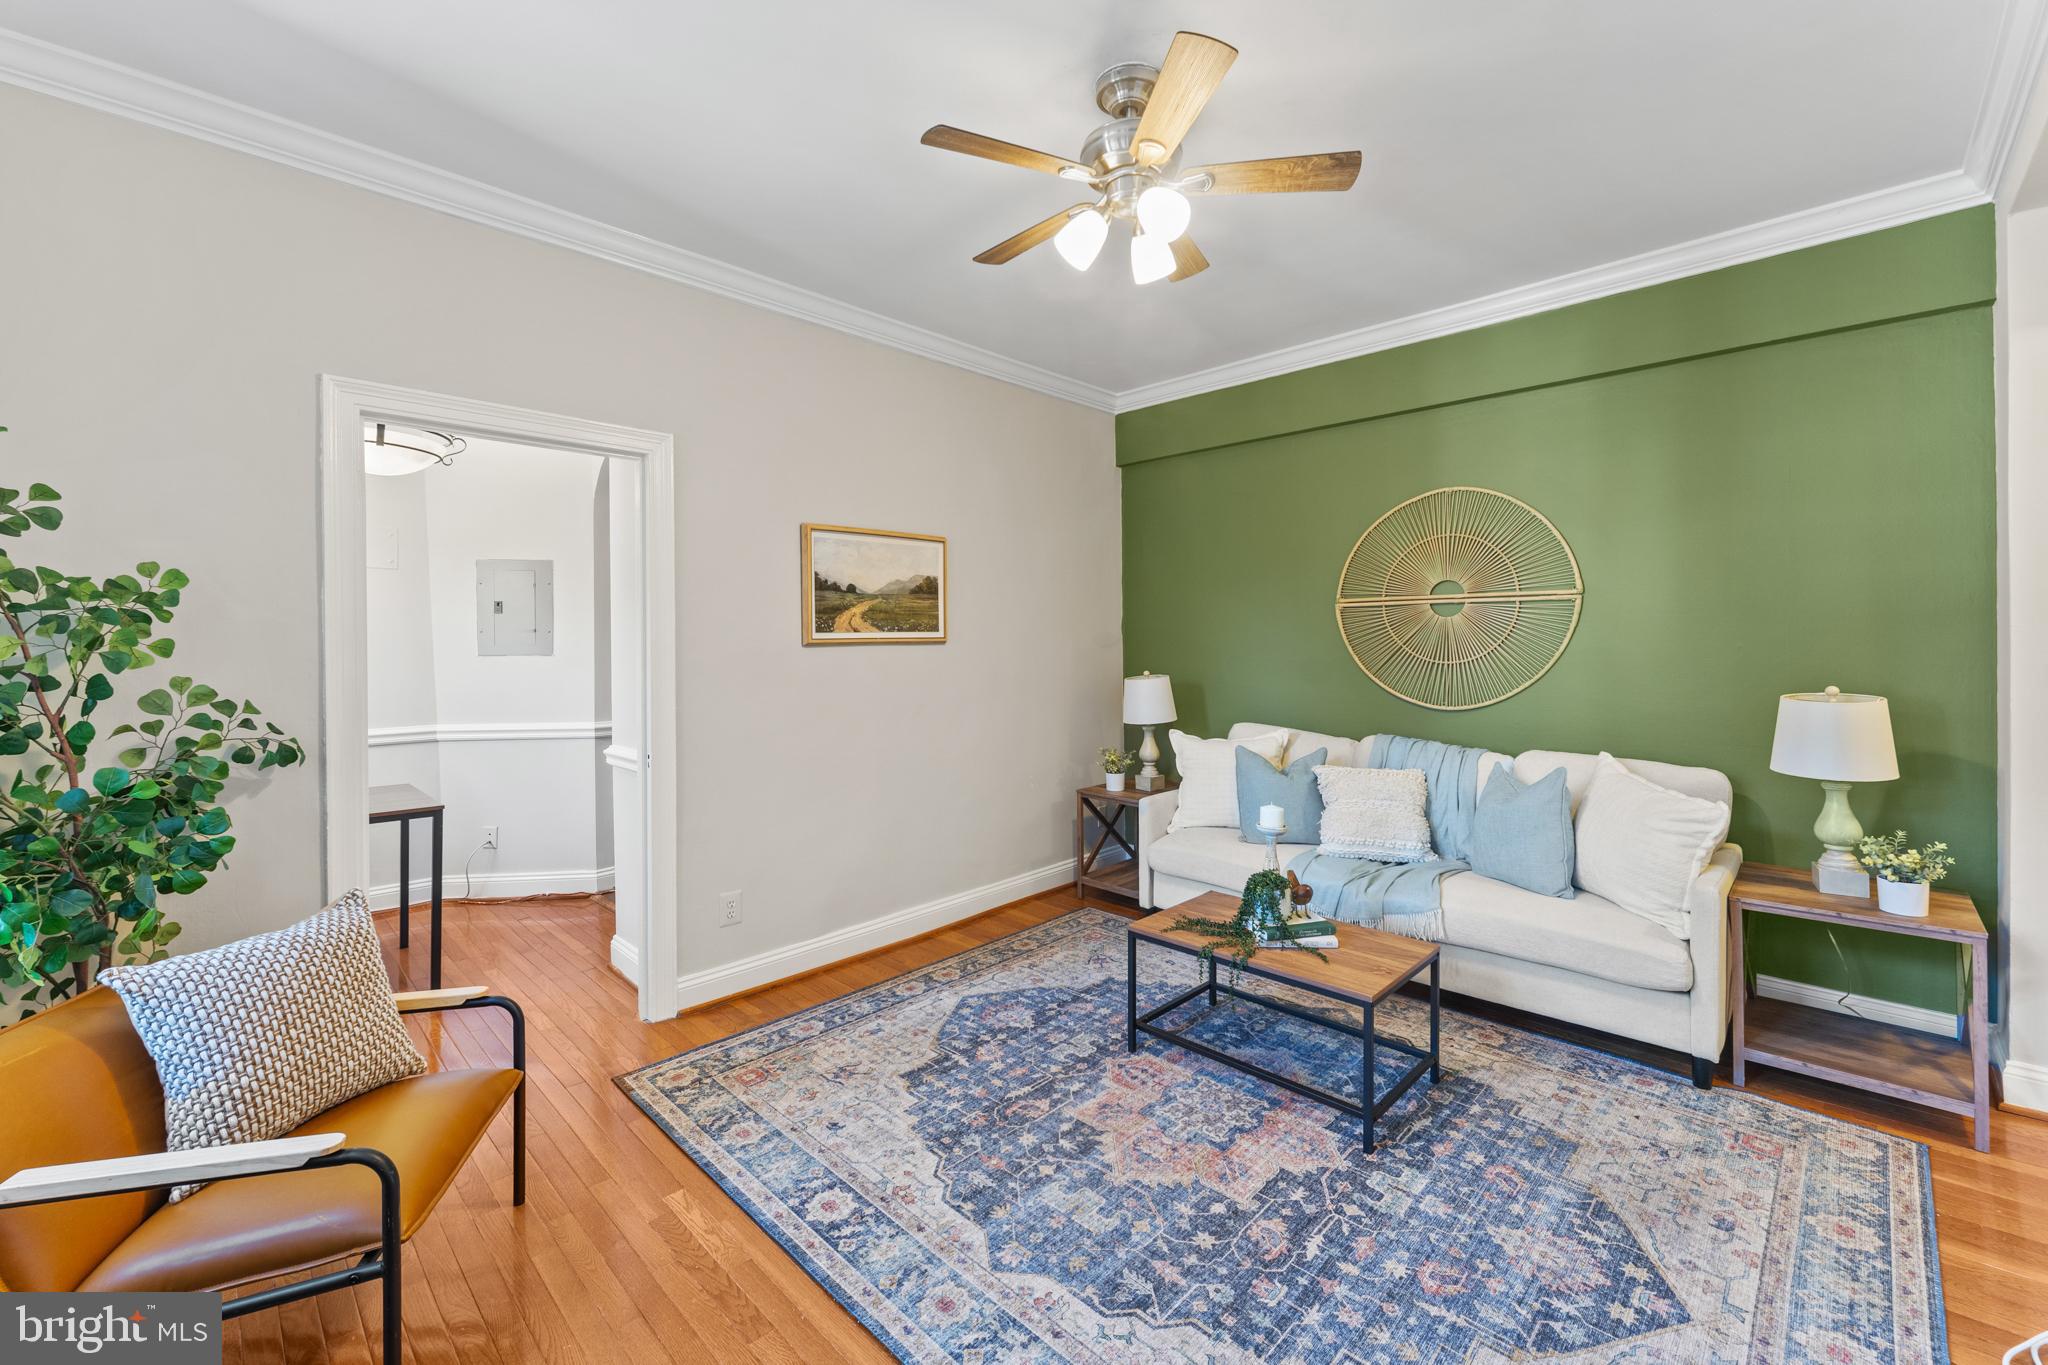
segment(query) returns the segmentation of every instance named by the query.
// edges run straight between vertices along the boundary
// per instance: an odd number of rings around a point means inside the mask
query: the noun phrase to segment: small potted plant
[[[1138,761],[1135,756],[1115,747],[1104,747],[1099,751],[1104,777],[1104,788],[1110,791],[1122,791],[1125,787],[1125,775],[1136,766]]]
[[[1908,845],[1906,831],[1898,830],[1890,835],[1865,836],[1858,844],[1858,859],[1876,878],[1879,906],[1884,912],[1900,916],[1925,917],[1929,912],[1929,890],[1932,883],[1945,877],[1954,865],[1945,842],[1935,841],[1919,849]]]

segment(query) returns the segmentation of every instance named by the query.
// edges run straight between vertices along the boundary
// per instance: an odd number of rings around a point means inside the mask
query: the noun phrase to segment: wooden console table
[[[1138,893],[1139,867],[1136,852],[1138,807],[1143,800],[1176,788],[1178,783],[1165,783],[1149,791],[1130,788],[1114,791],[1099,785],[1078,789],[1075,819],[1075,895],[1080,898],[1090,889],[1136,900]],[[1122,817],[1128,812],[1131,827],[1128,833],[1122,828]],[[1088,838],[1091,822],[1096,831],[1091,845]]]
[[[1818,893],[1806,871],[1746,862],[1729,893],[1731,960],[1738,975],[1733,1008],[1733,1081],[1743,1087],[1749,1062],[1770,1065],[1971,1118],[1976,1151],[1988,1151],[1989,1115],[1987,999],[1988,989],[1988,935],[1968,895],[1934,891],[1926,918],[1896,916],[1882,912],[1874,901]],[[1967,1003],[1953,1038],[1780,1000],[1748,997],[1744,944],[1744,911],[1814,921],[1953,943],[1968,962]]]

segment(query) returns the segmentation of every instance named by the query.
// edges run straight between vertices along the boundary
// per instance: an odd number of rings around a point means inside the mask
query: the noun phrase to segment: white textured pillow
[[[1427,784],[1423,771],[1323,766],[1314,769],[1324,806],[1318,852],[1332,856],[1397,863],[1425,862],[1435,857],[1427,815]]]
[[[1575,884],[1686,939],[1690,935],[1685,906],[1691,885],[1730,830],[1729,804],[1686,795],[1654,784],[1603,751],[1579,804],[1574,827],[1577,860]]]
[[[163,1091],[167,1149],[180,1150],[278,1138],[342,1102],[427,1069],[398,1014],[382,962],[377,936],[360,891],[351,893],[296,925],[207,950],[102,972],[97,979],[119,994],[157,1070]],[[194,1183],[173,1190],[174,1201],[200,1187]]]
[[[1198,827],[1239,827],[1235,750],[1242,746],[1277,767],[1288,743],[1289,731],[1281,730],[1239,740],[1198,738],[1174,729],[1168,733],[1180,779],[1178,803],[1169,823],[1169,832]]]

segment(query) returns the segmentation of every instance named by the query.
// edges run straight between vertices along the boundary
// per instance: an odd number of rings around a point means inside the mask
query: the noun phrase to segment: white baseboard
[[[616,934],[610,939],[610,963],[618,973],[637,986],[639,982],[639,955],[637,947]]]
[[[685,1009],[899,942],[1025,897],[1073,882],[1074,860],[1065,860],[936,900],[898,910],[803,941],[679,977],[677,985],[678,1007]],[[614,939],[614,961],[620,947]]]
[[[1756,994],[1765,997],[1870,1019],[1948,1038],[1956,1037],[1957,1019],[1954,1014],[1861,995],[1849,994],[1810,983],[1760,974],[1755,977]]]
[[[615,880],[613,867],[517,873],[483,873],[471,875],[467,883],[459,871],[443,876],[444,899],[467,897],[474,899],[508,898],[545,894],[589,894],[614,890]],[[368,887],[365,892],[371,910],[394,909],[398,903],[397,882]],[[431,878],[419,877],[413,880],[413,905],[418,906],[430,897]]]
[[[2004,1103],[2048,1114],[2048,1066],[2008,1059],[2001,1070]]]

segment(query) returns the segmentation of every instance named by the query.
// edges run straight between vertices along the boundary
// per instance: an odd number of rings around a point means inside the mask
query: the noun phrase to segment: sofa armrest
[[[279,1139],[29,1168],[19,1171],[0,1183],[0,1207],[48,1202],[295,1169],[341,1148],[346,1138],[338,1132],[286,1137]]]
[[[1171,820],[1178,807],[1178,787],[1146,795],[1139,803],[1137,820],[1138,900],[1141,907],[1148,910],[1156,908],[1152,886],[1153,878],[1149,852],[1151,845],[1167,834]]]
[[[1691,996],[1690,1046],[1694,1058],[1718,1060],[1724,1048],[1732,1006],[1727,907],[1728,895],[1744,858],[1740,846],[1726,842],[1715,851],[1687,894],[1689,945],[1694,975]]]

